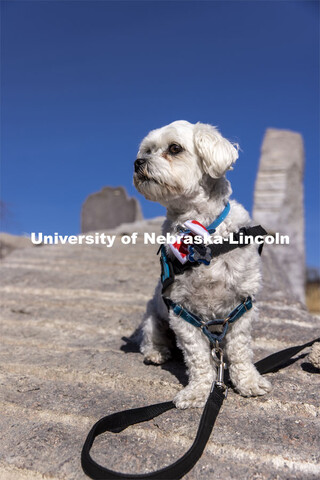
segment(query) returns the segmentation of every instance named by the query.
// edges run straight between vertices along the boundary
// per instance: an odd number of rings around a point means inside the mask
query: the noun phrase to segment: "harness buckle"
[[[247,309],[246,303],[247,299],[246,298],[243,302],[243,305],[246,311],[247,313],[248,311],[248,307]]]
[[[183,308],[180,304],[176,305],[180,308],[180,311],[177,315],[176,313],[177,318],[180,318],[183,312]]]

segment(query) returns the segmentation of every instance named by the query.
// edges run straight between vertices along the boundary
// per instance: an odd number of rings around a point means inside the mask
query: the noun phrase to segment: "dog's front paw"
[[[210,391],[211,385],[199,385],[193,386],[189,385],[179,392],[175,397],[173,401],[177,409],[181,409],[192,408],[197,408],[204,407]]]
[[[230,367],[230,376],[233,383],[236,389],[241,395],[246,397],[255,396],[259,396],[264,395],[270,391],[272,387],[270,383],[266,378],[262,377],[253,365],[240,365]]]
[[[148,352],[144,352],[144,363],[147,364],[153,364],[160,365],[164,363],[171,358],[171,353],[169,349],[165,347],[161,348],[162,349],[156,350],[157,349],[146,351]]]
[[[260,378],[258,379],[243,380],[238,384],[236,386],[237,391],[243,396],[247,397],[254,396],[260,396],[264,395],[270,391],[272,387],[270,382],[264,378],[260,376]]]

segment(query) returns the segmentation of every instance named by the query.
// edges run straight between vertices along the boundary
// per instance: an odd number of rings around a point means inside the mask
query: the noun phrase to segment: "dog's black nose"
[[[138,172],[139,168],[144,164],[146,163],[146,159],[140,158],[139,158],[135,160],[134,164],[135,172]]]

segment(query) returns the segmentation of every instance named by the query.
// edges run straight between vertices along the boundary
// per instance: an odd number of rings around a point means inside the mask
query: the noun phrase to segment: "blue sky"
[[[70,234],[79,233],[81,205],[87,195],[106,185],[124,185],[130,194],[139,197],[146,218],[164,214],[164,209],[155,203],[144,200],[132,186],[132,168],[139,142],[149,130],[179,119],[207,122],[218,126],[226,138],[240,143],[242,151],[234,171],[229,174],[235,197],[251,211],[254,185],[262,139],[267,127],[289,129],[303,133],[306,153],[305,194],[307,257],[308,265],[319,266],[319,152],[318,3],[311,1],[83,1],[13,1],[2,1],[2,179],[1,198],[7,205],[7,215],[1,229],[17,234],[35,232]]]

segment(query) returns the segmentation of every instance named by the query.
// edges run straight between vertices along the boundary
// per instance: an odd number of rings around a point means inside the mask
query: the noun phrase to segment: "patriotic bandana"
[[[202,238],[206,238],[209,234],[208,230],[200,223],[195,220],[188,220],[182,225],[188,229],[183,231],[175,243],[171,243],[168,245],[170,249],[175,256],[181,264],[185,264],[189,259],[190,261],[189,254],[192,249],[190,249],[191,245],[184,242],[183,238],[186,236],[190,237],[191,236],[193,237],[197,235],[201,236]]]

